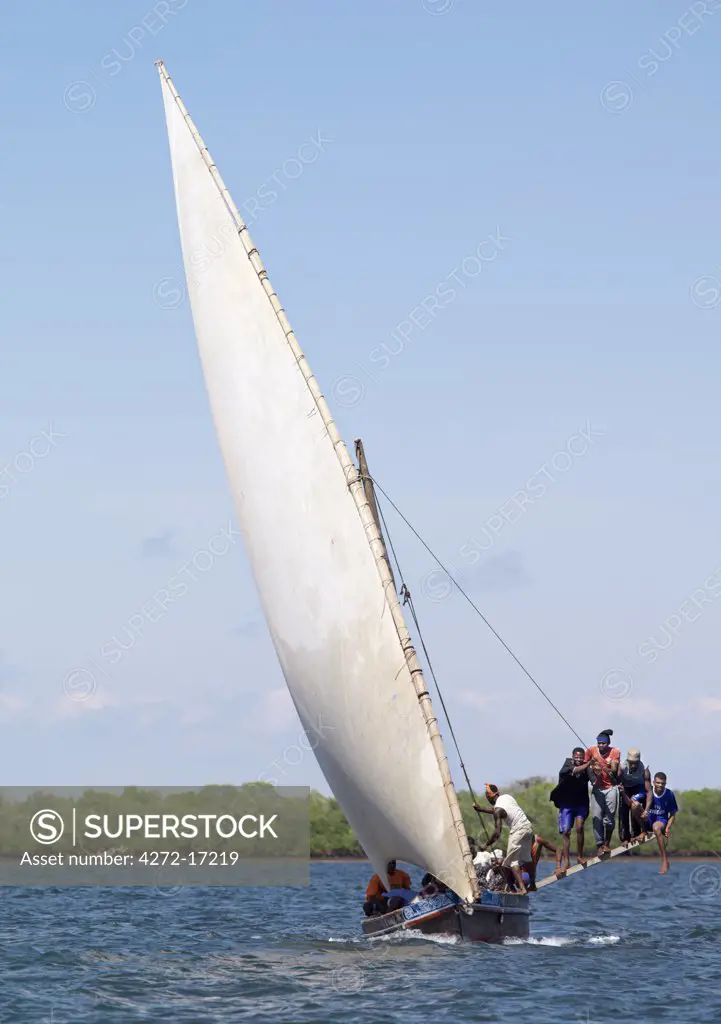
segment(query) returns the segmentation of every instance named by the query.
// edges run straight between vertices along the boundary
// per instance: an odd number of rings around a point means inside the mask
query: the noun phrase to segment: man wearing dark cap
[[[613,835],[618,807],[618,797],[617,778],[620,760],[620,749],[611,746],[612,730],[602,730],[597,737],[597,744],[586,750],[584,763],[573,768],[573,775],[581,775],[588,770],[592,783],[590,806],[598,857],[610,854],[610,843]]]

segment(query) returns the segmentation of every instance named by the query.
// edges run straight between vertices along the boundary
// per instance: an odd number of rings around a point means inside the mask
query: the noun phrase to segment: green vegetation
[[[110,851],[135,854],[161,849],[186,853],[205,850],[236,851],[245,858],[307,857],[308,825],[308,789],[278,790],[266,783],[250,783],[239,787],[227,785],[207,786],[198,790],[185,790],[181,788],[150,790],[127,787],[121,792],[110,792],[102,789],[79,791],[71,796],[67,791],[36,791],[22,800],[11,790],[0,790],[0,857],[16,857],[26,851],[44,854]],[[275,836],[260,832],[260,821],[271,822],[275,815],[282,824]],[[163,837],[161,821],[175,821],[177,837],[171,832]],[[246,836],[237,835],[237,821],[245,815],[253,816],[242,825]],[[217,833],[214,820],[206,822],[203,816],[226,819]],[[146,838],[143,817],[152,816],[149,834]],[[41,842],[34,842],[30,827],[34,818],[34,836],[40,836]],[[75,814],[75,844],[73,840],[73,810]]]
[[[707,789],[698,791],[675,792],[680,806],[680,811],[674,827],[670,846],[672,855],[701,856],[721,852],[721,790]],[[315,857],[362,857],[363,853],[352,832],[336,800],[311,792],[311,855]],[[554,783],[537,777],[517,782],[509,788],[531,819],[536,831],[555,844],[557,836],[557,810],[548,798]],[[468,792],[459,792],[459,800],[469,835],[485,840],[478,814],[472,809],[472,798]],[[655,856],[657,851],[656,843],[648,843],[633,856]],[[593,843],[590,820],[586,825],[587,847]],[[482,816],[490,835],[492,820],[489,816]]]
[[[278,812],[287,826],[279,842],[235,838],[226,842],[215,838],[213,848],[241,849],[244,856],[304,856],[308,810],[310,823],[310,854],[316,858],[364,857],[362,851],[337,801],[312,790],[306,806],[302,790],[278,792],[265,783],[251,783],[240,787],[214,786],[197,791],[151,791],[128,788],[121,793],[87,789],[80,798],[52,792],[35,792],[24,800],[8,799],[8,791],[0,791],[0,857],[14,856],[34,846],[27,829],[34,812],[50,807],[61,813],[68,827],[59,841],[43,848],[48,853],[72,850],[72,837],[69,826],[74,804],[79,823],[89,814],[109,815],[115,840],[85,838],[78,830],[78,847],[90,851],[112,847],[129,853],[158,848],[157,840],[118,834],[118,815],[139,814],[173,814],[182,819],[183,815],[264,813],[266,819]],[[677,793],[680,809],[671,840],[671,852],[677,856],[700,856],[721,853],[721,790],[710,789]],[[530,818],[536,831],[555,844],[557,837],[557,811],[547,798],[554,784],[539,777],[519,781],[509,788]],[[468,833],[485,842],[483,828],[468,792],[459,792],[459,799]],[[201,836],[173,840],[172,850],[208,849],[208,840]],[[633,855],[655,856],[656,844],[647,844]],[[588,850],[593,844],[590,821],[586,827]],[[490,834],[493,819],[483,815],[483,820]]]
[[[326,797],[315,791],[310,792],[310,851],[312,857],[363,857],[364,853],[357,841],[336,799]]]

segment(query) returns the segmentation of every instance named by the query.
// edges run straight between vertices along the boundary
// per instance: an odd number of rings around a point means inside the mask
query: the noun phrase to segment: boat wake
[[[563,947],[572,946],[576,947],[585,946],[611,946],[620,942],[620,935],[599,935],[581,938],[575,938],[560,936],[544,936],[537,938],[532,937],[527,939],[509,938],[504,940],[503,945],[507,946],[514,945],[521,945]]]
[[[425,934],[415,929],[407,929],[390,935],[372,936],[365,938],[350,937],[344,938],[328,937],[327,942],[333,944],[341,944],[352,949],[368,944],[372,946],[385,945],[403,945],[409,942],[421,942],[445,946],[481,946],[485,943],[466,943],[458,935],[444,934]],[[617,945],[622,940],[620,935],[611,934],[576,937],[549,935],[525,939],[515,938],[506,938],[500,945],[507,946],[538,946],[562,948],[567,947],[605,947]]]
[[[404,934],[407,939],[421,940],[447,946],[460,944],[462,941],[459,936],[451,934],[425,934],[419,930],[413,929],[406,929]]]
[[[391,934],[376,936],[369,936],[329,937],[326,941],[330,944],[338,944],[353,948],[369,945],[373,946],[381,944],[397,945],[406,943],[410,940],[420,940],[441,945],[453,945],[462,943],[460,937],[456,935],[441,934],[427,935],[416,929],[406,929]]]
[[[459,936],[451,934],[426,934],[416,929],[405,929],[391,934],[376,936],[367,936],[365,941],[372,945],[383,944],[402,945],[411,941],[420,941],[446,946],[461,945],[462,941]]]

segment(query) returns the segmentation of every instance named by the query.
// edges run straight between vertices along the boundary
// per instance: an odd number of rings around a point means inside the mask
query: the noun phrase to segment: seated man
[[[447,886],[442,882],[430,873],[426,873],[421,880],[421,889],[418,896],[425,897],[448,891]]]
[[[474,858],[474,865],[476,869],[476,875],[479,886],[482,890],[488,888],[487,881],[488,872],[493,858],[491,853],[487,851],[479,851]]]
[[[412,898],[410,877],[405,871],[397,870],[396,860],[390,860],[386,866],[388,881],[391,888],[389,892],[377,874],[373,874],[366,891],[366,901],[363,908],[366,916],[385,913],[399,908]]]
[[[493,851],[491,863],[486,878],[487,889],[492,892],[504,892],[513,891],[514,874],[508,868],[504,866],[504,855],[502,850],[498,849]]]
[[[374,874],[368,884],[366,891],[366,898],[363,909],[366,916],[372,916],[386,913],[388,909],[387,902],[387,890],[381,880],[379,875]]]

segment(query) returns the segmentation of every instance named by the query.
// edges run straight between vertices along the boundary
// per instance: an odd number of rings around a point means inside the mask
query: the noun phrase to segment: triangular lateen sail
[[[402,619],[392,586],[385,591],[369,539],[373,526],[369,510],[362,516],[362,486],[293,338],[291,344],[269,297],[270,287],[244,227],[162,63],[160,66],[182,247],[194,325],[213,416],[246,549],[269,628],[293,700],[324,775],[375,868],[383,875],[390,857],[424,866],[468,901],[475,895],[475,879],[455,794],[427,696],[422,710],[401,641]],[[241,719],[237,741],[244,743]]]

